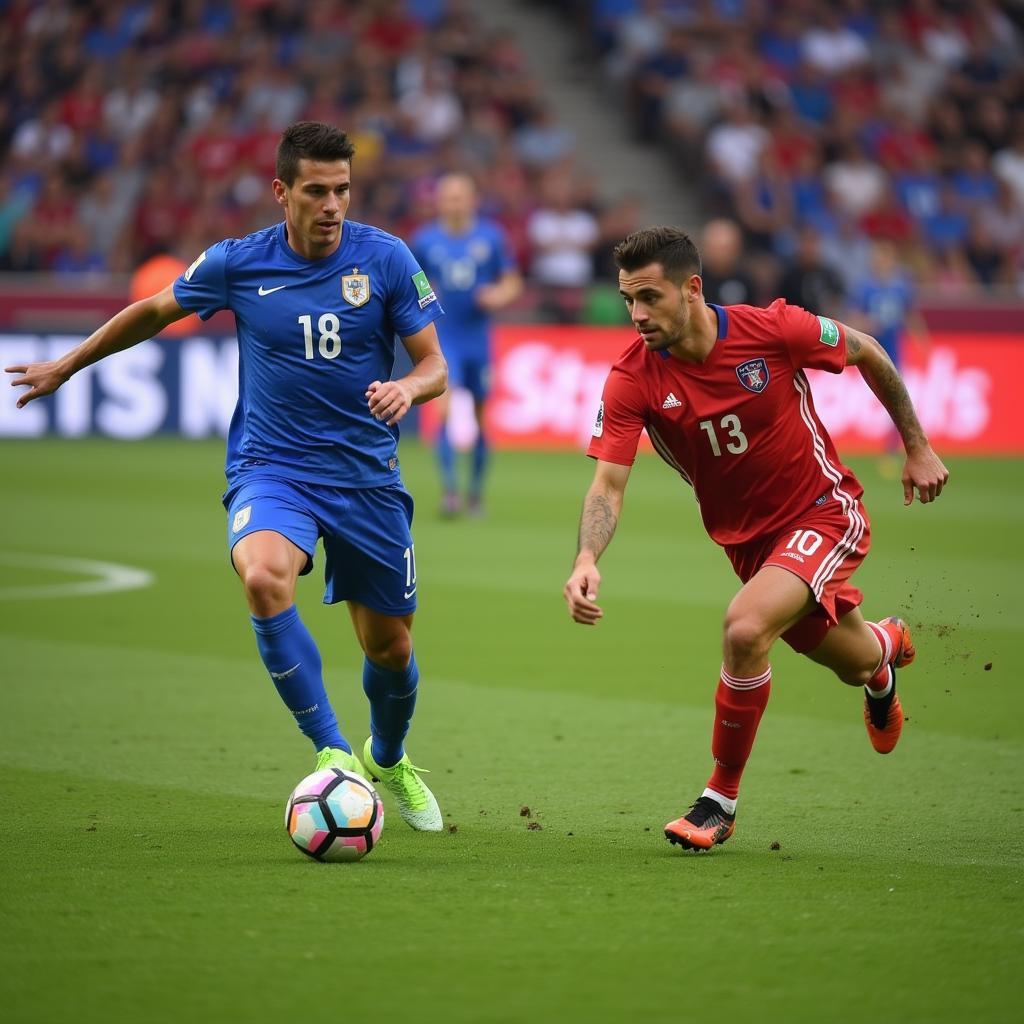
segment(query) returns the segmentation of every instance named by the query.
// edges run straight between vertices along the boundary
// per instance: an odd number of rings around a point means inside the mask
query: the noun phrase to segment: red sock
[[[874,675],[867,685],[870,690],[884,690],[889,685],[890,679],[889,667],[901,638],[899,628],[893,623],[880,624],[868,621],[867,625],[873,632],[881,648],[881,659]]]
[[[740,780],[755,739],[758,725],[769,699],[771,686],[771,667],[757,677],[743,679],[730,676],[723,668],[715,698],[716,713],[712,738],[712,751],[716,764],[707,786],[728,799],[737,799]]]

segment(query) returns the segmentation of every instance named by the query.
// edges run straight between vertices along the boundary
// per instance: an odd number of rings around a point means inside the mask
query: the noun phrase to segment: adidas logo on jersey
[[[664,409],[676,408],[682,406],[682,403],[671,391],[663,402],[662,407]]]

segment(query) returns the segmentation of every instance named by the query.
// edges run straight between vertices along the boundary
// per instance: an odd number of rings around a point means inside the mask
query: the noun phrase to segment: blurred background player
[[[418,584],[411,531],[413,499],[403,488],[397,460],[398,423],[412,406],[443,393],[447,375],[433,322],[443,312],[424,275],[403,241],[374,227],[346,220],[354,146],[341,130],[319,122],[299,122],[286,128],[279,143],[273,191],[285,222],[208,247],[175,282],[152,296],[128,306],[60,360],[8,367],[14,385],[28,385],[17,406],[53,392],[82,368],[145,340],[194,311],[204,320],[223,308],[235,312],[239,349],[239,398],[228,436],[225,503],[231,561],[243,585],[260,656],[280,696],[317,752],[317,768],[336,767],[380,780],[391,792],[405,821],[418,830],[439,831],[443,825],[437,803],[403,749],[415,706],[419,674],[410,636]],[[346,602],[364,658],[363,687],[370,704],[371,734],[362,750],[368,773],[340,730],[325,689],[320,652],[294,605],[297,579],[312,570],[315,546],[322,537],[325,551],[325,603]],[[397,333],[414,364],[407,376],[391,381]]]
[[[436,191],[437,220],[418,231],[411,240],[410,246],[439,293],[446,315],[439,335],[449,369],[449,392],[437,399],[441,423],[436,441],[444,491],[441,508],[444,517],[456,516],[462,507],[456,468],[456,457],[449,430],[450,388],[463,387],[472,395],[477,431],[472,453],[465,508],[473,515],[481,512],[484,477],[489,453],[485,420],[485,408],[490,381],[492,315],[515,300],[522,290],[522,282],[502,227],[478,215],[479,200],[475,184],[468,174],[450,173],[439,179]]]
[[[850,298],[851,324],[874,336],[897,368],[902,371],[904,364],[904,338],[908,330],[920,341],[927,342],[927,328],[916,306],[916,292],[911,275],[901,264],[896,246],[890,240],[878,240],[871,245],[870,270],[853,288]],[[878,465],[883,476],[894,477],[898,468],[897,455],[899,444],[899,435],[891,431],[887,438],[887,454]]]
[[[858,609],[864,595],[848,581],[869,549],[870,527],[860,500],[864,488],[840,459],[814,408],[804,367],[837,373],[855,364],[897,427],[907,450],[903,478],[904,503],[933,501],[949,476],[927,440],[903,383],[887,354],[873,338],[779,299],[765,310],[747,305],[721,306],[704,301],[700,255],[688,236],[679,229],[662,227],[637,231],[618,246],[619,286],[639,336],[615,363],[607,379],[588,454],[597,461],[594,480],[584,500],[575,565],[564,591],[574,621],[594,626],[604,614],[596,602],[601,579],[596,563],[614,535],[641,432],[646,430],[659,456],[694,488],[706,530],[725,550],[743,584],[726,611],[723,633],[723,661],[716,694],[712,746],[715,767],[705,789],[684,816],[665,825],[666,838],[689,849],[707,850],[732,836],[740,782],[771,688],[770,648],[780,637],[798,652],[831,669],[846,684],[865,688],[864,717],[871,745],[880,753],[890,753],[900,737],[904,718],[896,692],[895,671],[916,656],[908,628],[896,617],[868,623]]]

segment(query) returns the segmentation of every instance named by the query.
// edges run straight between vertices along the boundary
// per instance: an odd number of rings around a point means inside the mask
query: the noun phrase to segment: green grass
[[[1017,1016],[1022,934],[1024,695],[1019,684],[1024,462],[956,461],[950,488],[935,507],[903,509],[898,483],[879,479],[874,462],[858,462],[872,516],[874,551],[857,575],[871,616],[900,611],[914,624],[920,659],[901,680],[909,723],[892,757],[874,755],[862,730],[859,695],[784,648],[774,652],[775,688],[747,776],[736,837],[708,856],[684,855],[663,840],[660,828],[696,795],[705,779],[722,610],[736,586],[724,556],[702,534],[691,495],[653,458],[635,469],[619,534],[603,561],[605,621],[592,631],[571,624],[561,597],[590,466],[582,456],[503,454],[496,459],[487,518],[446,524],[433,515],[438,492],[429,455],[411,444],[403,453],[407,483],[420,501],[416,529],[421,606],[415,630],[423,680],[410,752],[428,768],[451,831],[416,835],[390,812],[380,847],[360,865],[315,865],[291,849],[282,827],[284,797],[313,761],[259,665],[242,599],[225,553],[218,444],[45,442],[1,445],[0,544],[0,1004],[4,1021],[224,1020],[599,1021],[701,1016],[743,1021],[1003,1021]],[[300,587],[300,605],[323,650],[333,700],[349,736],[360,744],[367,730],[358,654],[344,610],[320,605],[319,567]],[[22,588],[82,579],[53,560],[32,572],[24,555],[111,561],[153,572],[151,588],[93,596],[31,598]]]

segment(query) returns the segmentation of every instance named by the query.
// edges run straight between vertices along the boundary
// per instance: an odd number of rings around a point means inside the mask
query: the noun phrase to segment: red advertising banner
[[[591,433],[603,384],[611,363],[635,336],[631,329],[532,325],[500,325],[495,332],[495,359],[487,422],[495,447],[530,449],[583,449]],[[912,341],[907,346],[903,374],[921,421],[934,446],[942,453],[1024,454],[1024,335],[934,333],[926,346]],[[815,404],[841,453],[870,453],[884,450],[892,430],[889,418],[854,368],[838,375],[809,371]],[[470,444],[474,430],[468,396],[454,395],[452,431],[456,445]],[[437,429],[429,403],[422,411],[425,433]]]

